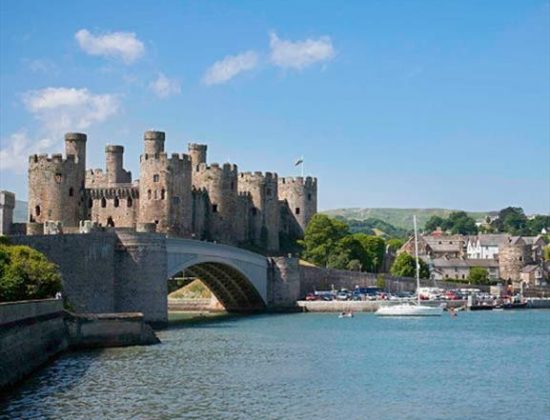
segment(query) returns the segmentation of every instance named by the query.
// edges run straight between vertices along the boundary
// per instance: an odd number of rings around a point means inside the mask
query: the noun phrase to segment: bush
[[[2,244],[0,247],[0,301],[10,301],[34,299],[41,299],[54,297],[57,292],[61,290],[61,276],[56,265],[52,263],[41,253],[27,246],[11,246]]]

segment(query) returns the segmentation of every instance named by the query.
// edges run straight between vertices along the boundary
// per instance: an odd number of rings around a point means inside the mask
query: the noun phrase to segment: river
[[[159,333],[162,345],[86,351],[64,354],[4,398],[0,410],[7,418],[52,418],[75,419],[109,418],[142,419],[202,418],[255,419],[362,419],[405,418],[409,419],[482,418],[518,418],[541,419],[550,417],[550,310],[520,310],[516,311],[460,313],[457,318],[377,318],[371,314],[358,314],[352,319],[338,319],[336,314],[292,314],[239,317],[213,322],[173,327]]]

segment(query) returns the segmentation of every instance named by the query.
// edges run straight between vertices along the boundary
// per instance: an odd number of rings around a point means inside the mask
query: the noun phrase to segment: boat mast
[[[415,258],[416,270],[417,292],[417,301],[419,305],[420,303],[420,293],[419,295],[420,282],[419,277],[420,273],[420,269],[418,253],[418,245],[417,232],[417,228],[416,215],[413,215],[414,234],[415,240]]]

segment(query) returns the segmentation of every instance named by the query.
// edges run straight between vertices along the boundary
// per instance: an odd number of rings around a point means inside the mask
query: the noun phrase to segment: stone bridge
[[[228,311],[237,312],[259,311],[268,307],[294,305],[300,290],[300,283],[298,263],[295,259],[279,258],[270,258],[235,247],[206,242],[167,237],[161,234],[136,232],[129,229],[112,229],[107,231],[82,234],[11,236],[11,243],[31,246],[45,254],[59,266],[63,279],[63,293],[73,311],[83,313],[142,312],[146,321],[156,324],[163,324],[167,322],[168,311],[167,306],[168,280],[175,277],[196,277],[201,279],[216,296]]]

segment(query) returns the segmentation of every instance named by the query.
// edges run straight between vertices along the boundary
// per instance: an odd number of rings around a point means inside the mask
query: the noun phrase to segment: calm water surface
[[[408,418],[412,419],[483,418],[550,419],[550,310],[517,311],[460,313],[457,318],[380,319],[370,314],[360,314],[351,319],[338,319],[336,314],[296,314],[247,317],[169,329],[160,333],[162,345],[91,351],[66,354],[14,391],[0,406],[0,411],[10,418],[126,418],[149,419],[196,418],[305,419],[309,418],[350,419]]]

